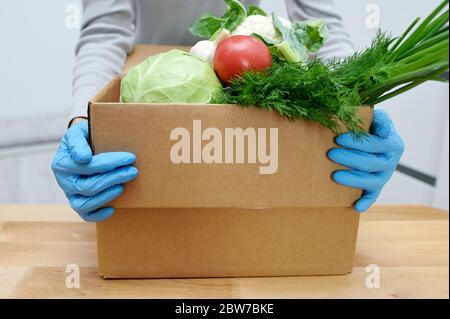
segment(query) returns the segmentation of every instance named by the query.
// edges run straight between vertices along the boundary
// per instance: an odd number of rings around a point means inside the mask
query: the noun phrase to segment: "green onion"
[[[308,63],[291,63],[284,61],[275,63],[274,67],[264,72],[246,73],[223,90],[222,94],[214,102],[236,104],[247,106],[254,105],[270,111],[274,110],[291,120],[302,119],[314,121],[336,133],[344,128],[357,133],[362,133],[361,120],[358,115],[359,105],[375,105],[388,100],[415,88],[428,81],[445,81],[441,76],[449,67],[449,29],[448,24],[449,12],[446,8],[450,0],[444,0],[422,23],[418,17],[397,40],[384,32],[379,32],[370,47],[345,59],[326,62],[315,60]]]

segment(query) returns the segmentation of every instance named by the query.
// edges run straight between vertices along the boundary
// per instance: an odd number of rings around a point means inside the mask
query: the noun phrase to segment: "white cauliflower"
[[[272,17],[268,16],[256,15],[251,15],[246,18],[243,22],[231,35],[252,35],[253,33],[258,34],[267,39],[274,42],[280,42],[283,40],[281,35],[277,31],[273,23]],[[285,27],[291,28],[292,26],[291,22],[285,19],[279,18]]]

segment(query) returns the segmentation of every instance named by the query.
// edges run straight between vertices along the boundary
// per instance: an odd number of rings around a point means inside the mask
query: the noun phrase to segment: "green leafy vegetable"
[[[289,27],[284,24],[274,13],[272,18],[275,28],[281,34],[283,41],[279,42],[275,42],[268,39],[259,34],[254,33],[253,36],[257,37],[263,41],[269,48],[276,61],[281,62],[283,61],[291,63],[307,63],[310,53],[317,53],[324,44],[328,38],[328,31],[326,24],[323,20],[314,20],[303,22],[295,22]]]
[[[288,53],[288,52],[283,53],[283,49],[288,49],[292,50],[291,46],[286,47],[286,42],[279,44],[268,39],[259,34],[253,32],[252,36],[258,38],[265,43],[269,50],[272,55],[273,60],[277,63],[281,63],[286,62],[285,56],[291,55],[296,57],[295,52]],[[297,62],[302,62],[300,61],[294,61]]]
[[[304,44],[309,51],[313,53],[317,53],[320,50],[327,40],[329,35],[328,33],[328,29],[324,20],[318,19],[320,20],[313,20],[302,22],[295,22],[292,27],[293,31],[298,39]]]
[[[249,5],[248,10],[248,16],[257,15],[267,16],[267,13],[261,8],[257,6],[253,5]]]
[[[201,37],[211,38],[218,30],[222,29],[223,22],[224,21],[220,18],[215,17],[208,13],[199,18],[189,29],[190,32],[194,35]]]
[[[227,4],[227,10],[222,18],[224,20],[223,27],[231,32],[235,30],[245,19],[247,16],[246,10],[245,8],[239,1],[235,0],[224,0]]]
[[[221,90],[221,84],[211,66],[206,62],[186,52],[178,50],[173,50],[168,52],[149,57],[148,59],[131,69],[121,82],[121,102],[126,103],[209,103]]]
[[[361,132],[360,126],[361,122],[357,115],[357,107],[360,103],[359,95],[350,88],[343,87],[337,81],[328,66],[316,60],[308,64],[290,63],[277,64],[273,68],[266,72],[253,73],[247,72],[240,78],[234,80],[230,86],[225,88],[222,93],[211,103],[236,104],[244,106],[257,106],[270,111],[275,111],[292,120],[299,119],[311,120],[338,133],[342,128],[339,123],[340,120],[346,128],[355,132]]]
[[[308,61],[309,52],[314,53],[318,52],[319,50],[325,43],[328,38],[328,30],[326,24],[323,20],[318,20],[302,22],[295,22],[290,28],[284,25],[278,17],[274,14],[272,14],[273,23],[278,32],[282,35],[284,42],[279,47],[280,51],[287,61],[295,63]]]
[[[273,13],[272,16],[273,22],[276,29],[282,36],[285,43],[282,43],[280,51],[288,62],[296,63],[301,62],[306,62],[308,58],[308,53],[305,46],[300,42],[296,35],[294,31],[290,28],[285,27],[278,17]]]
[[[328,30],[325,22],[321,20],[298,22],[291,25],[290,22],[282,20],[273,13],[272,18],[268,17],[266,12],[258,6],[250,5],[247,12],[243,5],[237,0],[224,0],[227,4],[227,10],[223,16],[219,18],[208,13],[200,17],[189,29],[191,33],[197,36],[204,37],[214,40],[221,31],[226,30],[232,32],[237,31],[233,34],[241,34],[249,35],[253,33],[267,44],[270,50],[277,60],[290,62],[292,63],[307,62],[310,53],[316,53],[324,44],[328,37]]]
[[[356,79],[355,75],[347,85],[358,87],[363,103],[375,105],[410,90],[427,81],[443,81],[441,76],[449,67],[449,30],[448,26],[449,10],[443,11],[450,1],[446,0],[438,7],[414,30],[414,26],[420,21],[415,21],[398,40],[384,34],[379,34],[374,46],[365,52],[356,55],[343,62],[347,65],[354,65],[359,60],[368,61],[359,68],[360,78]],[[379,60],[370,62],[369,58],[376,52],[376,47],[380,47]],[[343,71],[340,76],[349,77]],[[344,71],[349,72],[348,67]]]
[[[385,33],[379,32],[370,47],[345,59],[326,62],[315,60],[308,63],[286,63],[282,61],[264,73],[247,73],[237,79],[212,102],[247,106],[254,105],[269,110],[274,110],[291,119],[303,119],[315,121],[337,133],[341,132],[343,127],[357,133],[362,131],[360,127],[361,121],[357,114],[358,105],[375,105],[410,90],[427,81],[443,81],[441,76],[449,67],[449,31],[448,24],[449,12],[444,10],[450,0],[446,0],[418,26],[419,19],[416,19],[403,35],[397,39]],[[277,21],[278,28],[292,41],[292,33],[281,27]],[[324,34],[317,36],[316,32],[308,32],[310,38],[320,39]],[[296,45],[286,47],[296,50]],[[300,25],[297,29],[303,29]],[[303,26],[304,31],[308,28]]]
[[[216,17],[209,13],[202,16],[188,29],[195,36],[211,38],[215,34],[221,29],[225,29],[231,32],[235,30],[245,19],[247,15],[245,7],[237,0],[224,0],[227,4],[227,9],[225,13],[222,17]]]

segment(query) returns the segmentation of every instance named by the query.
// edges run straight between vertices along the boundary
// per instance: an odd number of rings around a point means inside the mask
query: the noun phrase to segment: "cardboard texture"
[[[351,272],[359,217],[351,208],[317,208],[245,209],[230,209],[218,208],[210,209],[197,208],[193,209],[119,209],[111,219],[99,224],[97,229],[100,272],[104,278],[162,278],[284,276],[346,274]]]
[[[361,195],[361,191],[340,186],[332,181],[331,174],[340,167],[332,163],[325,154],[335,146],[333,133],[313,123],[303,121],[291,122],[276,114],[253,107],[245,108],[228,105],[189,105],[119,104],[121,78],[117,77],[90,103],[89,114],[91,146],[96,154],[112,151],[130,151],[137,155],[138,179],[126,185],[125,193],[112,204],[118,211],[109,221],[97,224],[99,271],[104,278],[158,278],[323,275],[350,273],[352,268],[359,218],[352,206]],[[151,55],[171,48],[163,46],[137,46],[129,58],[125,70]],[[372,114],[371,108],[362,108],[361,113],[369,126]]]

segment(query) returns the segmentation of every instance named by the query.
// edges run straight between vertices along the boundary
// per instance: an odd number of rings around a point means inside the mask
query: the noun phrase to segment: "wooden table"
[[[425,207],[376,207],[369,213],[362,216],[354,272],[346,276],[276,278],[215,279],[161,280],[121,280],[103,281],[97,274],[96,261],[95,228],[93,224],[82,223],[67,206],[0,206],[0,298],[194,298],[389,298],[449,298],[449,226],[448,213]],[[80,289],[70,289],[66,287],[66,267],[70,264],[80,265]],[[380,267],[380,287],[369,289],[366,285],[366,267],[372,263]]]

